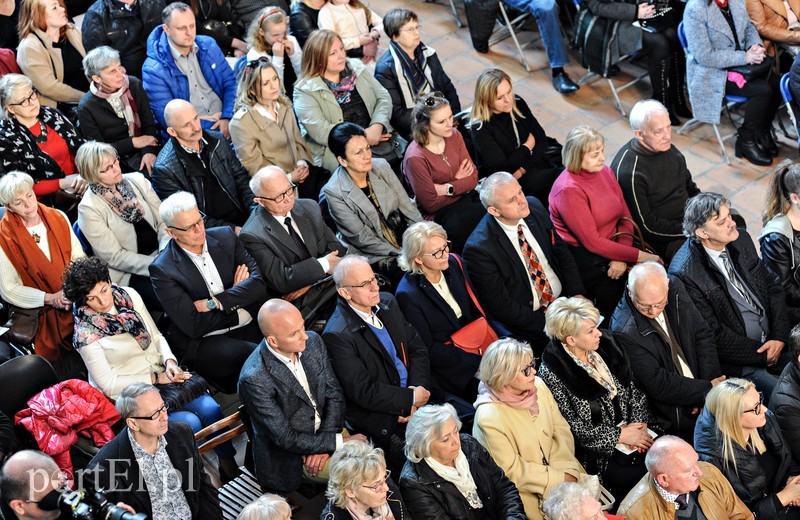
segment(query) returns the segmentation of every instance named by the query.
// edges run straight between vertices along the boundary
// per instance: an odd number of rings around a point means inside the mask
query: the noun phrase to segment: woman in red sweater
[[[417,204],[425,220],[433,220],[444,227],[453,244],[453,252],[460,253],[469,235],[486,212],[475,190],[478,180],[477,169],[468,153],[462,136],[453,123],[453,115],[449,102],[440,91],[421,96],[412,112],[413,142],[408,146],[403,163],[403,171],[415,195]]]
[[[549,196],[549,209],[554,226],[560,237],[570,245],[587,292],[603,315],[610,316],[623,294],[628,265],[646,261],[662,262],[659,257],[642,251],[632,245],[631,235],[623,235],[615,239],[611,237],[618,232],[633,232],[633,224],[620,187],[612,170],[605,164],[604,139],[597,131],[587,126],[579,126],[569,132],[561,154],[565,168],[554,184]]]

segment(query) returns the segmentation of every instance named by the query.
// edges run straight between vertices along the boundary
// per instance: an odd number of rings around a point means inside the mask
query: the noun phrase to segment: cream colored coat
[[[30,78],[34,86],[40,93],[39,100],[41,104],[53,107],[57,107],[57,102],[79,102],[85,93],[71,87],[64,82],[64,67],[60,49],[54,48],[52,39],[44,32],[37,29],[34,34],[30,34],[19,43],[17,61],[23,73]],[[86,55],[82,42],[82,36],[80,30],[71,24],[67,29],[66,37],[70,43],[82,56]],[[83,70],[74,72],[82,74]],[[55,66],[55,76],[53,71]]]
[[[566,473],[576,478],[585,472],[575,456],[574,440],[568,424],[562,416],[552,395],[542,380],[537,377],[535,381],[538,395],[539,414],[533,418],[527,410],[517,409],[501,403],[484,403],[477,406],[472,435],[488,450],[495,461],[518,488],[528,518],[534,520],[545,520],[541,511],[541,502],[554,485],[564,481]]]
[[[304,160],[309,164],[313,164],[312,154],[300,130],[292,108],[279,103],[276,121],[264,116],[252,107],[239,108],[230,122],[230,132],[237,156],[251,177],[264,166],[277,165],[288,173],[296,167],[297,161]]]
[[[125,285],[129,282],[131,273],[149,277],[149,265],[156,256],[136,253],[136,237],[134,225],[123,220],[105,199],[87,189],[78,207],[78,225],[91,246],[95,256],[107,261],[112,281],[119,285]],[[154,191],[149,181],[139,172],[124,174],[124,178],[129,181],[141,204],[144,214],[144,218],[158,234],[159,250],[164,249],[170,238],[166,232],[166,226],[159,216],[160,200]]]

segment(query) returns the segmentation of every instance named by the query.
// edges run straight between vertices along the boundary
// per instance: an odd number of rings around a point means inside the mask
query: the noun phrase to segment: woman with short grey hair
[[[404,232],[401,253],[398,263],[406,273],[398,286],[396,296],[404,316],[415,328],[428,348],[432,375],[444,391],[472,403],[477,395],[478,379],[474,376],[480,362],[480,354],[463,350],[456,345],[451,336],[474,321],[486,317],[463,267],[461,259],[451,252],[451,244],[443,227],[435,222],[423,221],[412,225]],[[498,335],[509,335],[508,331],[499,323],[492,321],[487,324]]]
[[[496,464],[486,449],[472,437],[466,434],[459,434],[461,423],[454,408],[450,404],[440,405],[427,405],[416,411],[409,421],[406,432],[406,445],[405,450],[408,460],[400,476],[400,487],[414,518],[437,518],[459,520],[469,520],[477,518],[510,520],[526,518],[522,502],[516,487]]]
[[[139,79],[127,75],[125,69],[121,64],[119,51],[107,46],[100,46],[90,51],[83,59],[83,68],[90,85],[90,91],[85,94],[78,105],[78,115],[82,134],[86,139],[109,143],[116,149],[120,157],[122,170],[128,172],[146,170],[150,173],[159,150],[156,124],[151,111],[150,103]]]
[[[602,511],[601,504],[586,485],[579,483],[563,482],[554,486],[547,498],[543,501],[542,508],[547,520],[597,520],[606,518]]]

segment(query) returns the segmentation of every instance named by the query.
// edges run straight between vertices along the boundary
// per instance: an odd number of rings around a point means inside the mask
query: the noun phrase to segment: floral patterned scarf
[[[93,183],[88,186],[92,192],[101,197],[108,202],[116,213],[125,221],[132,224],[138,222],[143,218],[144,214],[141,204],[127,179],[123,178],[121,182],[116,185],[116,191],[102,185]]]
[[[127,292],[115,284],[111,284],[112,295],[117,314],[105,313],[93,311],[86,305],[74,308],[75,329],[73,339],[74,347],[78,349],[106,337],[127,333],[131,334],[143,350],[147,349],[151,342],[151,335],[147,330],[141,315],[133,307],[133,303]]]
[[[352,70],[348,64],[345,69],[340,75],[340,79],[339,83],[334,83],[323,78],[323,80],[328,87],[332,92],[338,104],[341,105],[349,103],[351,98],[351,93],[355,87],[357,76],[356,72]]]

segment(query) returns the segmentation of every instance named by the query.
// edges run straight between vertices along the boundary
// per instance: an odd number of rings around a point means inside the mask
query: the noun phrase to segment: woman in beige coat
[[[83,73],[81,61],[85,54],[80,30],[68,21],[64,0],[23,0],[20,7],[20,43],[18,49],[17,60],[22,72],[30,78],[39,93],[40,104],[56,107],[59,102],[77,103],[88,90],[88,81]]]
[[[473,435],[490,453],[495,461],[518,488],[527,517],[534,520],[544,520],[539,504],[556,483],[565,481],[576,482],[584,471],[574,454],[574,440],[568,424],[562,416],[552,395],[542,380],[536,377],[535,360],[531,349],[526,343],[511,339],[502,339],[494,342],[484,354],[479,369],[480,383],[473,429]]]

